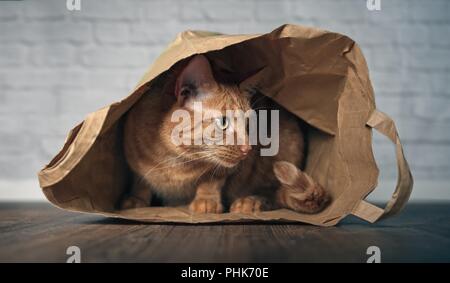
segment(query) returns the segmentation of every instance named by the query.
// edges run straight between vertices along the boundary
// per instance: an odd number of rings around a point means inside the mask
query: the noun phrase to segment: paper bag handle
[[[405,158],[403,150],[394,121],[389,116],[382,112],[374,109],[367,122],[366,125],[377,130],[379,132],[390,139],[396,145],[396,155],[398,171],[398,175],[396,188],[391,198],[384,209],[382,209],[362,199],[355,207],[351,213],[369,222],[373,223],[381,218],[392,216],[400,212],[404,207],[409,199],[413,186],[413,180],[408,163]]]

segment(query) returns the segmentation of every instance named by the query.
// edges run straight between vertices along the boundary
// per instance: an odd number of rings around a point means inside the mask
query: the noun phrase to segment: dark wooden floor
[[[67,258],[66,249],[70,246],[78,246],[81,250],[81,262],[88,262],[213,262],[365,262],[368,257],[365,252],[369,246],[378,246],[381,250],[381,262],[450,262],[450,203],[413,203],[398,217],[372,225],[351,217],[337,227],[321,228],[307,225],[263,224],[192,225],[144,224],[96,216],[65,212],[44,203],[0,203],[0,262],[65,262]]]

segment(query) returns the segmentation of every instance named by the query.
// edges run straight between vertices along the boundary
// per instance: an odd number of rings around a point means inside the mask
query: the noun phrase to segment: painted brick
[[[33,48],[30,53],[30,59],[32,63],[37,66],[60,67],[74,65],[78,62],[74,62],[74,49],[71,45],[67,44],[54,44],[50,45],[46,44],[44,45],[40,45]]]
[[[0,1],[0,22],[13,21],[17,21],[20,17],[20,13],[23,8],[22,6],[17,4],[18,3],[12,3],[9,1]]]
[[[283,1],[278,2],[272,1],[262,0],[264,1],[259,1],[255,4],[256,8],[255,12],[257,20],[262,21],[282,21],[286,22],[290,19],[291,11],[291,2]]]
[[[107,1],[82,1],[81,10],[79,11],[73,12],[73,16],[81,20],[85,19],[86,20],[96,21],[107,20],[129,21],[134,20],[138,17],[139,13],[139,2],[135,0],[130,1],[114,0],[109,0]]]
[[[254,18],[254,14],[253,1],[226,0],[224,0],[215,2],[206,0],[201,0],[199,8],[203,10],[206,18],[212,21],[238,21],[236,20],[250,21]]]
[[[83,66],[98,68],[134,68],[138,67],[142,69],[148,66],[156,56],[156,52],[150,52],[149,48],[129,47],[111,47],[110,46],[103,48],[90,48],[80,51],[80,61]]]
[[[128,43],[128,38],[130,33],[130,29],[128,23],[120,22],[99,22],[94,25],[94,38],[100,43],[106,45],[112,44],[117,45],[123,45]]]
[[[26,48],[22,46],[18,45],[13,45],[11,46],[0,46],[0,66],[3,67],[9,67],[20,66],[24,64],[26,59]]]
[[[46,0],[45,4],[40,1],[30,1],[24,5],[24,13],[27,20],[62,20],[66,18],[71,12],[67,10],[66,5],[66,1],[54,0]]]
[[[18,32],[20,40],[29,43],[59,43],[64,42],[81,44],[91,42],[93,38],[92,34],[91,25],[88,23],[60,22],[37,22],[30,24],[20,24],[16,27],[12,27],[12,31]]]

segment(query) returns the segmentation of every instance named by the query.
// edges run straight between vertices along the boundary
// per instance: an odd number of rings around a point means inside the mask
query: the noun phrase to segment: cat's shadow
[[[120,218],[106,217],[107,218],[95,219],[91,219],[83,221],[82,224],[91,225],[129,225],[152,226],[162,226],[160,225],[169,226],[189,226],[193,227],[198,226],[228,226],[251,225],[276,225],[280,226],[285,225],[292,225],[310,227],[316,227],[310,224],[297,222],[291,222],[269,221],[260,221],[256,220],[237,222],[221,222],[199,223],[190,223],[168,222],[145,222],[134,220]]]
[[[252,226],[283,226],[287,225],[291,226],[302,227],[309,229],[327,230],[329,229],[352,228],[356,229],[360,228],[369,229],[392,228],[396,226],[381,222],[376,224],[369,224],[361,220],[354,218],[346,219],[337,225],[330,227],[324,227],[316,226],[311,224],[291,221],[286,221],[282,222],[278,221],[264,221],[252,220],[237,222],[221,222],[199,223],[190,223],[168,222],[142,222],[142,221],[110,217],[104,217],[97,219],[91,219],[82,221],[82,224],[91,225],[111,225],[134,226],[181,226],[185,227],[208,226],[243,226],[247,225]]]

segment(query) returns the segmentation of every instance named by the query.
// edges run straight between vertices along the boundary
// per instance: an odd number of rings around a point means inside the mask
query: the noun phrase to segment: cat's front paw
[[[264,198],[256,196],[246,196],[248,197],[244,197],[236,199],[232,204],[230,208],[230,212],[235,213],[252,213],[261,211],[266,210],[267,206],[267,204]]]
[[[122,200],[120,207],[122,210],[129,209],[137,208],[148,207],[149,205],[149,203],[137,197],[130,195],[132,196],[128,196]]]
[[[191,212],[196,213],[222,213],[223,211],[223,207],[221,201],[216,199],[217,198],[196,198],[190,203],[189,208]]]

